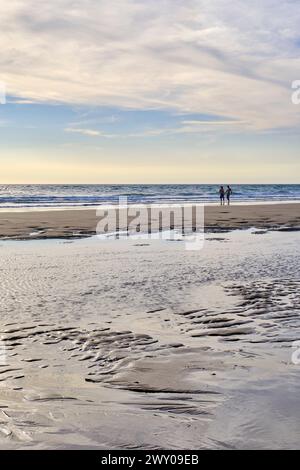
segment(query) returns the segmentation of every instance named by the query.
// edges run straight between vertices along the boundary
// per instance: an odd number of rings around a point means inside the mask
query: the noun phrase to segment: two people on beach
[[[230,205],[230,201],[232,193],[232,190],[230,186],[228,185],[226,190],[225,191],[224,186],[220,186],[219,192],[221,205],[225,205],[225,196],[227,200],[227,204]]]

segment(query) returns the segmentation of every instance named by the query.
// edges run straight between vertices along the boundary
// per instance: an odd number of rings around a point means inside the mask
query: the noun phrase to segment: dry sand
[[[82,210],[40,211],[0,213],[0,238],[30,239],[83,237],[95,234],[97,225],[100,219],[97,215],[95,209]],[[268,229],[289,228],[300,228],[300,203],[281,203],[279,204],[223,206],[205,206],[205,229],[210,230],[217,230],[255,227]],[[141,217],[141,231],[148,230],[148,219]],[[174,221],[174,228],[181,228],[181,220],[178,216]],[[109,217],[115,218],[115,210],[109,210]],[[125,230],[125,225],[120,224],[120,230]]]

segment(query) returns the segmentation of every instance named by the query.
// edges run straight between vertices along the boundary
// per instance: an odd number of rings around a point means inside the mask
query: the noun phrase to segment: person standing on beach
[[[225,191],[223,186],[221,186],[219,190],[220,199],[221,205],[225,205]]]
[[[232,190],[230,186],[229,185],[227,186],[226,195],[228,205],[230,205],[230,199],[232,194]]]

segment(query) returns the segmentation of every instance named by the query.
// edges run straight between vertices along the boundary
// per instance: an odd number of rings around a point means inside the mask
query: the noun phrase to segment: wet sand
[[[183,242],[161,240],[140,244],[133,240],[107,240],[91,239],[75,240],[1,241],[0,323],[2,356],[0,370],[0,448],[25,449],[86,449],[238,449],[299,448],[300,410],[300,365],[293,362],[294,342],[300,340],[300,321],[299,232],[267,232],[242,230],[221,234],[207,234],[203,250],[193,252],[185,251]]]
[[[78,210],[11,212],[0,212],[0,238],[29,239],[84,237],[94,235],[100,218],[95,209]],[[205,206],[205,230],[228,230],[253,227],[271,229],[285,229],[300,228],[300,203],[282,203],[278,204],[250,205],[214,206]],[[140,227],[141,231],[146,231],[150,228],[147,216],[142,214]],[[174,228],[180,228],[182,224],[181,216],[174,218]],[[115,210],[108,210],[108,221],[115,219]],[[187,225],[193,226],[196,222],[191,218]],[[120,223],[119,230],[123,230],[127,228],[124,224]],[[167,228],[162,221],[162,229]]]

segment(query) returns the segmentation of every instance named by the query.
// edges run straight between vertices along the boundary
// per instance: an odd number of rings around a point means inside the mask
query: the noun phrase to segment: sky
[[[226,181],[233,183],[299,183],[300,106],[292,103],[292,82],[300,79],[300,0],[157,0],[53,0],[48,3],[35,0],[0,0],[0,96],[6,91],[6,103],[0,104],[0,183],[214,183]]]

